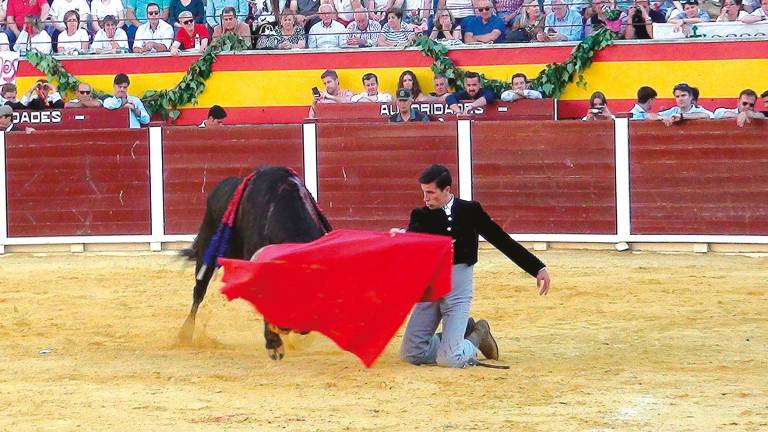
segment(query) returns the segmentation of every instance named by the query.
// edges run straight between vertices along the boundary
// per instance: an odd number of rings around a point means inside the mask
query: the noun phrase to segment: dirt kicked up
[[[196,343],[188,348],[175,345],[175,337],[192,301],[193,267],[168,255],[118,256],[90,255],[0,255],[0,430],[5,431],[278,431],[486,431],[752,431],[768,429],[768,257],[569,251],[552,251],[539,254],[549,266],[554,283],[549,297],[535,296],[535,282],[497,252],[485,250],[476,266],[474,316],[489,319],[509,371],[476,368],[464,370],[409,366],[398,359],[400,332],[371,370],[321,336],[297,339],[282,362],[268,360],[262,343],[260,319],[245,302],[226,303],[214,284],[200,310]]]

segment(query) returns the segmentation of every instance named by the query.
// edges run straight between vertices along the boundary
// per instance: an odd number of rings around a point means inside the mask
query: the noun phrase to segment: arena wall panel
[[[335,228],[386,230],[393,227],[406,227],[411,209],[424,205],[417,177],[428,164],[437,163],[449,166],[458,181],[457,140],[456,124],[438,123],[365,124],[357,123],[340,123],[326,124],[320,123],[317,128],[319,195],[319,204]]]
[[[472,161],[473,197],[482,203],[498,223],[509,233],[592,234],[616,234],[615,158],[614,153],[614,123],[609,121],[594,122],[516,121],[512,122],[474,122],[472,126]]]
[[[684,125],[667,127],[659,122],[631,122],[630,129],[631,226],[633,234],[761,235],[768,235],[768,132],[766,121],[753,123],[742,129],[736,127],[734,119],[714,121],[687,121]]]
[[[188,127],[163,127],[163,147],[165,234],[189,234],[197,232],[203,217],[208,193],[223,179],[230,176],[244,176],[260,165],[277,165],[291,167],[303,178],[302,126],[297,125],[259,125],[208,129]]]
[[[148,139],[146,130],[104,129],[100,130],[77,130],[6,134],[6,161],[8,237],[76,236],[111,235],[127,235],[150,234],[150,221]]]

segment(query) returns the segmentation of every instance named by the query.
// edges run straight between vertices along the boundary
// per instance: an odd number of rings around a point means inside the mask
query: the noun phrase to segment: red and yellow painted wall
[[[211,105],[218,104],[228,108],[230,123],[296,123],[306,118],[311,97],[310,87],[321,86],[320,75],[325,69],[335,69],[339,74],[342,87],[358,92],[363,91],[361,76],[368,71],[379,75],[382,92],[394,92],[399,74],[406,69],[414,70],[425,90],[432,91],[431,60],[415,49],[404,50],[372,49],[329,52],[254,52],[220,55],[197,107],[184,108],[179,124],[193,124],[202,120]],[[620,42],[601,51],[585,75],[589,87],[582,89],[572,84],[562,96],[558,111],[562,118],[583,116],[589,94],[597,90],[605,92],[614,113],[631,109],[638,86],[650,85],[659,92],[658,106],[672,106],[671,89],[676,83],[686,82],[701,89],[701,103],[709,108],[735,105],[734,99],[743,88],[752,88],[760,93],[768,88],[768,80],[762,72],[768,70],[768,41],[741,41]],[[132,76],[131,94],[140,95],[146,90],[170,88],[178,82],[196,56],[153,56],[147,57],[81,58],[62,61],[69,72],[98,89],[111,93],[114,73],[123,72]],[[522,72],[533,78],[547,63],[564,61],[570,55],[573,45],[519,45],[492,47],[468,47],[452,49],[449,55],[463,69],[481,71],[491,78],[508,79],[514,72]],[[41,73],[26,62],[21,62],[17,77],[19,88],[24,92]]]

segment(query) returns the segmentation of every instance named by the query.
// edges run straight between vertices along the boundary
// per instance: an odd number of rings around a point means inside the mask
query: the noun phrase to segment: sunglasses
[[[755,107],[755,103],[743,102],[741,102],[741,106],[745,106],[745,107],[747,106],[755,108],[753,107]]]
[[[89,90],[79,90],[78,93],[86,95],[91,94],[91,91]]]
[[[160,11],[158,10],[156,11],[148,11],[147,14],[150,15],[159,15],[160,13]]]
[[[181,22],[183,25],[187,25],[190,24],[194,22],[194,20],[185,20]]]
[[[489,7],[480,7],[476,9],[480,12],[490,11],[492,9]]]
[[[11,118],[12,116],[12,114],[7,114],[2,116],[4,118]]]

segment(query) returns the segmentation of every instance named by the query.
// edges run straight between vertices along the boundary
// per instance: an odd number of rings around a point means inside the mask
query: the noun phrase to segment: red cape
[[[224,270],[222,293],[230,299],[241,298],[251,302],[270,324],[299,331],[318,331],[336,342],[341,348],[357,355],[367,367],[371,366],[402,324],[415,303],[421,301],[435,301],[448,294],[451,288],[452,244],[450,237],[409,233],[391,233],[345,230],[336,230],[311,243],[269,245],[257,252],[251,261],[219,258]]]

